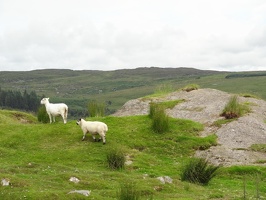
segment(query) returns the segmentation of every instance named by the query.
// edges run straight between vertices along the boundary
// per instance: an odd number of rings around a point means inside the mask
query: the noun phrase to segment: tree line
[[[38,109],[40,105],[40,102],[38,97],[35,91],[31,91],[29,94],[25,89],[23,93],[22,93],[19,91],[6,90],[2,90],[0,86],[0,107],[3,108],[9,108],[23,110],[28,111],[37,112]]]

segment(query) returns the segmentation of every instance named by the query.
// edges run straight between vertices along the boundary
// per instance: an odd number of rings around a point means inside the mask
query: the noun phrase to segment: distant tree
[[[37,112],[39,105],[39,99],[35,91],[32,91],[30,94],[25,90],[22,95],[20,91],[16,91],[8,90],[9,91],[2,90],[0,87],[0,106],[2,107],[11,108],[29,111]]]

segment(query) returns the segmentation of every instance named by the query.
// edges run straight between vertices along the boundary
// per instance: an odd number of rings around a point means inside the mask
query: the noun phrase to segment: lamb
[[[108,127],[105,123],[97,121],[85,121],[84,119],[80,119],[78,120],[77,120],[76,124],[80,126],[83,132],[83,136],[82,141],[84,140],[87,133],[89,132],[92,136],[95,142],[96,140],[95,135],[99,134],[99,135],[103,141],[103,144],[107,143],[106,142],[105,136],[107,131],[108,131]]]
[[[61,115],[63,119],[65,125],[67,122],[68,107],[67,105],[63,103],[59,103],[53,104],[54,103],[49,103],[49,98],[43,98],[40,103],[45,105],[47,113],[48,113],[50,121],[50,123],[55,122],[55,116]]]

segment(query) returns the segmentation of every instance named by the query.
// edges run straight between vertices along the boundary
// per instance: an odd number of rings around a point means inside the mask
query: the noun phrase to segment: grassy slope
[[[181,88],[189,84],[197,84],[203,88],[213,88],[232,93],[241,93],[245,92],[262,98],[266,100],[265,80],[265,76],[257,77],[252,77],[234,78],[226,79],[225,77],[233,72],[224,72],[200,70],[188,68],[138,68],[136,69],[130,69],[110,71],[92,71],[88,70],[84,71],[62,70],[40,70],[25,72],[0,72],[0,84],[2,89],[8,89],[24,91],[26,89],[29,91],[35,90],[39,96],[44,95],[51,98],[51,102],[64,102],[68,104],[71,110],[77,110],[83,113],[87,112],[87,105],[90,100],[95,100],[103,102],[108,101],[112,103],[107,108],[113,112],[122,106],[126,101],[152,94],[159,87],[166,84],[176,90]]]
[[[37,122],[35,117],[21,112],[0,110],[0,164],[0,178],[10,178],[11,186],[0,186],[0,199],[115,199],[120,183],[132,181],[136,183],[138,190],[142,192],[142,196],[144,200],[151,196],[155,199],[243,199],[243,175],[247,180],[247,194],[249,198],[254,196],[256,191],[254,174],[259,174],[260,181],[259,190],[264,199],[266,191],[266,169],[257,167],[234,167],[221,169],[219,175],[211,181],[208,186],[201,186],[180,181],[179,173],[182,166],[193,153],[195,149],[215,143],[215,137],[201,138],[197,137],[198,131],[202,130],[202,125],[193,121],[172,119],[170,131],[164,134],[156,134],[151,131],[150,126],[151,120],[146,116],[122,117],[106,117],[98,119],[107,123],[109,127],[107,135],[107,144],[94,143],[88,134],[86,141],[81,142],[82,134],[80,127],[70,120],[65,126],[60,119],[54,124],[41,124]],[[133,160],[133,164],[120,171],[113,171],[107,168],[106,157],[111,148],[120,148]],[[81,190],[91,190],[90,198],[77,194],[66,194],[74,189]],[[170,176],[173,180],[173,184],[162,184],[155,178],[159,176]],[[79,178],[80,182],[76,184],[69,181],[72,176]],[[162,191],[155,191],[154,187],[159,187]],[[149,177],[143,178],[144,173]]]

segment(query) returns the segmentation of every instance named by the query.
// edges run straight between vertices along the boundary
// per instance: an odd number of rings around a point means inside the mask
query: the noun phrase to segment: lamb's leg
[[[67,123],[66,118],[64,113],[62,113],[61,116],[63,120],[64,124],[66,124]]]
[[[51,125],[52,121],[52,117],[51,114],[47,114],[49,115],[50,123]]]
[[[94,141],[95,142],[96,142],[96,138],[93,134],[92,137]]]
[[[86,133],[88,132],[84,132],[83,135],[82,141],[84,141],[84,140],[86,136]]]
[[[103,144],[106,144],[105,135],[104,133],[101,133],[99,134],[102,140],[103,140]]]
[[[60,114],[64,122],[65,125],[67,121],[67,119],[65,113],[62,113]]]

